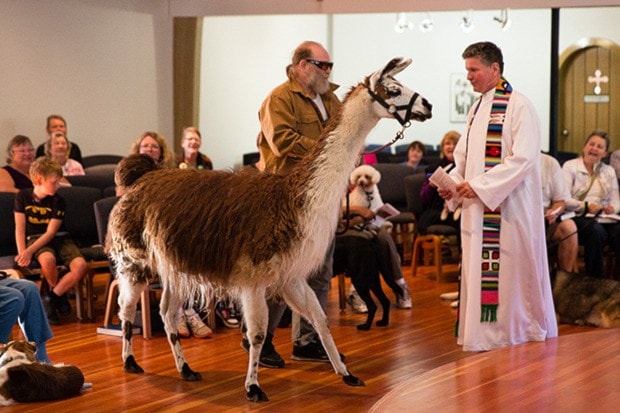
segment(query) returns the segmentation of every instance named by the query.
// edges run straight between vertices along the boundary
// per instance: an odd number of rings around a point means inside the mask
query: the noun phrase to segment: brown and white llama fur
[[[185,299],[210,286],[223,286],[237,295],[242,303],[250,343],[249,364],[245,384],[247,400],[258,401],[268,400],[257,381],[258,360],[266,332],[268,317],[266,297],[272,294],[280,295],[288,305],[307,319],[316,330],[336,372],[348,385],[364,385],[363,381],[350,374],[340,357],[328,327],[327,319],[306,279],[322,263],[337,226],[341,197],[367,135],[381,118],[401,118],[402,124],[411,120],[423,121],[431,117],[431,105],[422,97],[400,84],[393,76],[411,64],[411,59],[395,58],[348,93],[340,113],[335,115],[311,152],[295,167],[286,173],[259,173],[247,170],[236,172],[221,171],[161,170],[146,174],[121,198],[112,212],[107,244],[119,279],[119,316],[122,321],[124,370],[136,373],[144,372],[134,359],[131,341],[131,329],[135,316],[137,302],[150,274],[158,274],[162,285],[160,310],[177,368],[184,380],[193,381],[202,379],[200,373],[192,371],[184,358],[175,325],[177,310]]]

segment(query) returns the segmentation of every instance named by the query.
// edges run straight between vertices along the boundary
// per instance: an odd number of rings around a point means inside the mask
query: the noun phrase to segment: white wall
[[[515,88],[526,94],[534,103],[541,119],[542,149],[549,149],[551,14],[549,9],[509,10],[512,26],[507,32],[502,32],[492,18],[499,15],[499,11],[474,11],[472,17],[477,29],[465,35],[458,26],[464,12],[439,12],[430,14],[435,23],[431,33],[422,33],[418,29],[400,34],[393,29],[396,18],[395,13],[367,14],[249,16],[204,17],[203,58],[200,126],[204,138],[203,151],[213,158],[216,169],[240,166],[243,153],[256,151],[255,139],[259,128],[257,111],[266,94],[285,79],[284,67],[290,62],[290,55],[295,46],[305,39],[317,40],[327,47],[335,63],[331,80],[342,85],[337,94],[342,97],[350,87],[397,55],[412,57],[413,65],[398,76],[400,80],[426,97],[434,106],[433,119],[424,123],[415,123],[406,133],[405,143],[417,139],[436,145],[445,132],[451,129],[463,131],[465,124],[451,122],[449,114],[450,93],[449,80],[452,73],[465,73],[461,53],[468,44],[483,40],[495,41],[503,50],[505,62],[505,75]],[[560,53],[585,37],[603,37],[620,44],[620,7],[606,8],[576,8],[562,9],[560,15]],[[394,120],[382,120],[368,138],[367,143],[384,143],[393,137],[399,126]],[[417,26],[427,13],[407,13],[409,19]]]
[[[0,142],[2,150],[15,134],[26,134],[37,145],[45,140],[45,119],[51,113],[61,114],[68,121],[68,138],[79,143],[84,155],[107,153],[126,155],[132,141],[145,130],[156,130],[168,136],[172,131],[172,18],[168,16],[168,2],[164,0],[105,0],[65,0],[61,1],[33,0],[3,0],[0,13],[0,77],[2,84],[0,95]]]

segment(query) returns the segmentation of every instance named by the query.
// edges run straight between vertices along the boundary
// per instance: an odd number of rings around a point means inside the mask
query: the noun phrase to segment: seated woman
[[[420,191],[420,195],[422,202],[426,207],[419,218],[417,224],[421,234],[426,234],[428,227],[435,224],[447,225],[452,226],[457,229],[457,233],[460,233],[460,222],[457,216],[448,212],[445,206],[444,199],[438,194],[437,189],[428,179],[439,166],[445,168],[453,164],[454,160],[453,152],[460,137],[460,133],[453,131],[449,131],[443,137],[440,145],[441,149],[440,160],[438,164],[427,168],[426,173],[426,179]]]
[[[416,140],[417,141],[412,141],[407,150],[407,160],[403,164],[409,167],[422,170],[428,166],[423,163],[423,158],[426,154],[426,146],[421,142]]]
[[[205,155],[200,152],[201,142],[201,133],[194,127],[186,127],[183,131],[181,145],[184,153],[177,155],[177,164],[180,169],[184,169],[213,170],[213,165],[211,159],[206,155]]]
[[[156,160],[162,167],[176,167],[173,154],[168,147],[166,138],[162,135],[152,131],[147,131],[140,135],[132,144],[128,155],[145,154]]]
[[[35,159],[35,150],[30,139],[23,135],[15,135],[9,142],[7,149],[7,165],[0,169],[0,192],[11,192],[16,193],[23,189],[33,188],[33,184],[30,178],[30,167]]]
[[[63,184],[71,185],[64,177],[68,176],[85,175],[85,172],[82,164],[74,159],[69,158],[69,155],[72,144],[67,139],[64,132],[59,131],[53,132],[48,140],[45,144],[45,155],[61,165],[63,172]]]
[[[606,132],[601,130],[595,130],[589,134],[584,143],[582,156],[565,162],[563,168],[567,182],[572,198],[566,201],[566,209],[583,215],[573,218],[577,226],[579,244],[584,245],[584,256],[586,275],[594,277],[603,278],[604,274],[604,247],[607,243],[613,247],[616,257],[620,257],[620,223],[614,219],[601,217],[593,218],[597,214],[617,214],[620,210],[620,199],[618,182],[614,169],[610,166],[603,163],[602,159],[607,156],[610,140]]]

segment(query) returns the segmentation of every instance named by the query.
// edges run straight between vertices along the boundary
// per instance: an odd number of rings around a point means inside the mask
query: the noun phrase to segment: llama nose
[[[425,98],[423,98],[422,103],[425,108],[430,112],[432,112],[432,104],[428,102]]]

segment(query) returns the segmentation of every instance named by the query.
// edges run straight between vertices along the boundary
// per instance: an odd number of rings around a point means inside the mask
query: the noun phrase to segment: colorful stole
[[[481,270],[481,322],[497,322],[497,310],[499,303],[500,237],[501,221],[501,214],[500,207],[491,212],[485,205],[483,217],[482,261]],[[501,162],[502,146],[502,133],[506,110],[512,90],[511,85],[502,77],[496,87],[493,100],[487,132],[485,151],[485,172]]]

